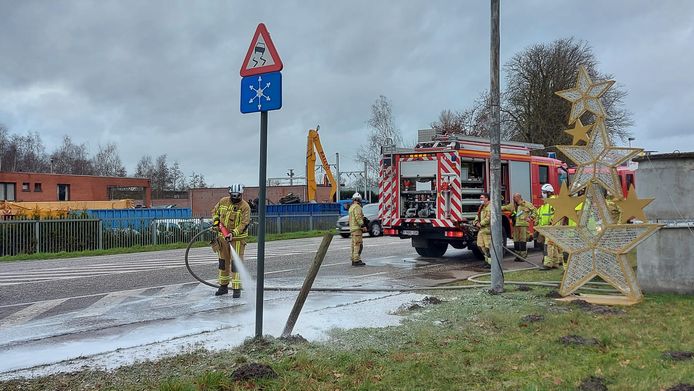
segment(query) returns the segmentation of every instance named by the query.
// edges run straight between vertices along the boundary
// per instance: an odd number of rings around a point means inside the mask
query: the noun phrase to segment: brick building
[[[217,188],[191,189],[189,195],[190,203],[190,207],[194,216],[205,216],[209,215],[212,209],[222,197],[228,196],[228,187]],[[307,197],[307,190],[306,185],[296,185],[292,186],[267,186],[267,201],[271,203],[279,203],[279,199],[291,193],[297,196],[304,202]],[[330,195],[331,187],[318,185],[316,192],[316,201],[320,203],[331,202]],[[246,187],[243,196],[244,200],[253,200],[258,197],[259,187]]]
[[[37,173],[0,172],[0,201],[35,202],[60,201],[108,201],[114,199],[113,195],[119,190],[127,190],[141,195],[140,201],[147,207],[152,206],[150,180],[142,178],[110,177]]]

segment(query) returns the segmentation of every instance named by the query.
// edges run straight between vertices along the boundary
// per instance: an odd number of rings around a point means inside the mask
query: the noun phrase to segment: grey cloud
[[[39,131],[50,150],[67,133],[77,142],[87,142],[94,153],[99,143],[116,142],[130,173],[141,156],[167,154],[170,161],[178,160],[188,175],[193,171],[203,173],[211,184],[223,185],[234,179],[251,184],[257,183],[259,114],[239,114],[239,69],[257,23],[265,22],[283,60],[283,110],[270,113],[268,176],[283,176],[288,167],[303,172],[307,130],[320,122],[322,142],[331,161],[339,151],[344,169],[358,168],[352,157],[366,135],[370,104],[382,93],[392,100],[396,123],[410,141],[418,128],[429,126],[442,109],[464,109],[489,85],[489,2],[296,1],[271,2],[67,1],[57,2],[34,1],[0,2],[0,12],[6,21],[0,27],[0,120],[14,132]],[[680,144],[674,136],[689,133],[692,79],[688,71],[694,68],[691,50],[694,4],[686,1],[583,1],[502,1],[502,62],[530,44],[571,36],[590,41],[601,63],[601,72],[614,74],[630,93],[629,108],[634,114],[636,138],[666,150]],[[10,97],[28,96],[27,91],[56,88],[61,92],[9,102]],[[653,128],[673,139],[652,137]]]

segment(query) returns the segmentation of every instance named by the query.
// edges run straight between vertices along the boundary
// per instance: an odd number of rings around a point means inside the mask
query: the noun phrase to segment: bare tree
[[[366,143],[362,145],[357,153],[355,162],[362,164],[366,162],[370,172],[377,173],[380,164],[381,148],[387,145],[400,145],[402,142],[402,137],[399,129],[395,127],[393,117],[391,103],[385,96],[381,95],[371,106],[371,115],[367,123],[370,129],[370,133]]]
[[[82,144],[78,145],[73,143],[70,137],[66,135],[63,139],[63,143],[56,151],[51,154],[51,161],[52,171],[56,173],[79,175],[92,175],[94,171],[91,160],[88,157],[86,144]]]
[[[175,161],[170,169],[171,183],[171,190],[182,190],[185,186],[185,179],[184,175],[179,166],[179,162]]]
[[[473,103],[470,107],[462,111],[443,110],[438,119],[430,125],[438,134],[459,134],[467,136],[485,137],[489,137],[491,122],[490,101],[488,92],[484,91]],[[510,126],[509,116],[502,112],[501,117],[501,136],[502,140],[508,140],[514,135]]]
[[[153,177],[154,167],[151,156],[147,155],[141,157],[137,164],[136,168],[135,177],[146,178],[150,179]]]
[[[189,189],[198,188],[203,188],[207,187],[205,180],[203,175],[198,173],[193,172],[191,176],[190,175],[190,180],[188,186]]]
[[[501,110],[508,115],[515,131],[513,139],[517,141],[539,143],[547,146],[559,144],[571,144],[571,137],[562,131],[570,127],[567,123],[571,104],[554,93],[558,91],[575,87],[578,66],[584,64],[593,80],[609,79],[610,75],[599,74],[596,69],[597,61],[589,45],[583,41],[576,41],[572,38],[557,40],[548,44],[536,44],[515,55],[505,66],[507,86]],[[611,137],[625,140],[629,135],[627,128],[632,125],[629,112],[623,108],[623,99],[627,94],[619,85],[615,85],[604,95],[604,103],[608,116],[606,127]],[[583,123],[592,122],[592,114],[586,113],[582,119]]]
[[[119,156],[117,146],[113,143],[108,143],[105,147],[99,146],[99,150],[92,160],[92,164],[94,168],[94,174],[101,176],[111,176],[124,177],[127,173]]]

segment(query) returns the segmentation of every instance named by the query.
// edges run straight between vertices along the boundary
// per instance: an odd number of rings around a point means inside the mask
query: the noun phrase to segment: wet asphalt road
[[[184,266],[184,250],[178,250],[46,261],[25,261],[0,264],[0,378],[51,373],[94,365],[115,367],[139,359],[149,359],[178,352],[194,344],[212,349],[226,348],[242,342],[242,338],[253,334],[255,319],[255,296],[256,244],[249,244],[246,250],[244,266],[250,273],[242,275],[244,289],[241,300],[229,296],[214,297],[214,289],[194,280]],[[325,288],[368,288],[372,292],[311,292],[296,329],[308,337],[319,338],[331,327],[380,327],[397,322],[390,313],[394,308],[419,296],[398,291],[402,287],[428,287],[465,278],[482,270],[470,251],[450,249],[443,258],[419,258],[407,239],[365,237],[363,258],[367,267],[352,267],[350,261],[350,240],[335,236],[313,286]],[[277,336],[297,295],[297,291],[279,291],[266,288],[301,286],[322,238],[309,238],[266,243],[264,308],[266,331]],[[212,281],[216,278],[216,255],[208,248],[191,249],[190,264],[201,278]],[[528,266],[505,261],[504,267]],[[213,334],[220,334],[220,339],[209,338]]]
[[[184,266],[184,250],[165,251],[41,261],[23,261],[0,264],[0,328],[8,322],[14,325],[23,322],[87,308],[110,294],[132,291],[147,295],[156,295],[161,290],[169,292],[183,285],[198,284]],[[456,250],[451,247],[443,258],[433,259],[419,258],[408,240],[385,237],[371,238],[365,236],[363,258],[367,267],[352,267],[350,263],[350,240],[335,236],[314,283],[315,287],[391,287],[431,286],[461,278],[460,270],[479,264],[468,250]],[[266,243],[265,260],[265,286],[301,286],[322,238],[307,238]],[[191,249],[189,260],[195,273],[203,279],[215,282],[217,261],[215,255],[208,247]],[[257,244],[252,243],[247,246],[244,265],[255,280]],[[24,309],[27,314],[19,314],[19,320],[17,313]]]

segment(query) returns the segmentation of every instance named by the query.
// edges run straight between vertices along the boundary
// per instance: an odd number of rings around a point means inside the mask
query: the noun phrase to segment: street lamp
[[[635,140],[635,137],[628,137],[629,148],[631,148],[631,142]]]

